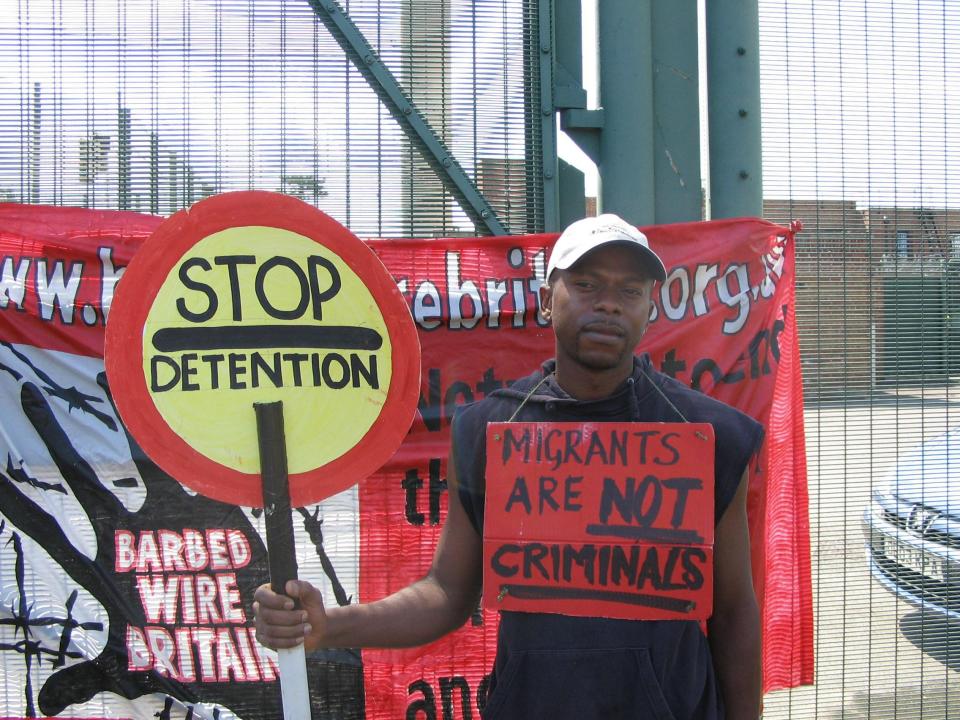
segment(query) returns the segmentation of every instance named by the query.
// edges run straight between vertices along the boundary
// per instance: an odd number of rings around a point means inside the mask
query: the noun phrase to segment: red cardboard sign
[[[707,423],[490,423],[487,434],[486,498],[483,545],[484,571],[484,605],[492,609],[645,620],[666,619],[708,619],[712,610],[714,521],[713,428]]]

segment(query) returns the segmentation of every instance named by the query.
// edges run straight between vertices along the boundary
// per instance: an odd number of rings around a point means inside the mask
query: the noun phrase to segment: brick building
[[[860,207],[851,200],[784,200],[764,200],[764,217],[784,225],[795,219],[803,222],[803,231],[797,235],[797,313],[805,384],[827,395],[865,393],[878,384],[946,379],[953,371],[955,338],[960,339],[954,324],[957,289],[950,270],[960,254],[960,210],[874,206]]]

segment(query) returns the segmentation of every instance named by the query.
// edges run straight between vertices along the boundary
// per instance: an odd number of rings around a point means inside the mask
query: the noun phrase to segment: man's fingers
[[[286,595],[298,601],[303,605],[315,605],[322,606],[322,596],[319,590],[307,581],[301,580],[288,580],[285,586]]]
[[[322,625],[324,617],[321,593],[308,582],[291,580],[285,585],[286,595],[275,593],[269,584],[262,585],[255,591],[253,608],[256,621],[256,637],[261,644],[274,649],[292,648],[302,643],[313,630],[311,622],[311,612]],[[294,599],[300,603],[300,607],[295,609]]]
[[[265,646],[276,649],[293,647],[302,643],[311,629],[307,621],[307,614],[304,610],[278,609],[267,607],[256,601],[254,607],[256,622],[256,637]]]
[[[295,647],[303,643],[310,630],[310,626],[303,623],[287,626],[262,624],[258,622],[256,633],[257,640],[262,644],[273,649],[278,649]]]
[[[261,607],[266,608],[286,609],[291,610],[294,608],[294,601],[286,595],[275,593],[269,584],[264,584],[257,588],[254,594],[254,599]]]
[[[306,612],[302,610],[271,608],[255,602],[254,607],[254,611],[258,626],[262,625],[281,628],[300,626],[307,622],[308,618]]]

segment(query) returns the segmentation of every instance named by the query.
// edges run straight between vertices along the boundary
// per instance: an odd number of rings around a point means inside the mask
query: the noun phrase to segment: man
[[[695,621],[631,621],[537,613],[501,612],[497,653],[484,718],[674,718],[678,720],[755,719],[760,715],[759,617],[751,580],[746,505],[747,466],[762,440],[761,426],[746,416],[653,370],[648,357],[633,356],[650,320],[655,282],[665,280],[665,268],[643,234],[612,214],[574,222],[559,238],[548,262],[547,283],[540,290],[541,310],[554,329],[556,356],[535,373],[477,403],[460,408],[454,419],[448,472],[450,508],[428,576],[380,601],[324,610],[319,591],[304,581],[290,581],[285,597],[263,586],[255,594],[258,638],[268,647],[285,648],[305,642],[308,647],[398,647],[425,644],[462,625],[476,606],[481,591],[481,545],[484,501],[485,427],[489,421],[576,421],[711,422],[716,434],[715,469],[714,611],[705,632]],[[302,609],[294,611],[292,597],[300,601]]]

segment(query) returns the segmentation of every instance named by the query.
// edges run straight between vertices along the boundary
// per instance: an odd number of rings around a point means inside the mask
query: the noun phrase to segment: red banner
[[[0,490],[0,592],[15,600],[0,611],[0,656],[12,692],[0,697],[0,716],[83,715],[82,705],[95,697],[117,715],[142,716],[147,702],[159,712],[177,705],[207,718],[218,704],[245,718],[275,716],[277,695],[272,657],[250,642],[252,589],[267,577],[260,514],[191,495],[148,462],[124,434],[101,378],[104,325],[122,268],[161,219],[140,214],[0,204],[0,372],[6,465]],[[298,511],[296,532],[303,576],[317,582],[331,605],[374,599],[416,580],[427,571],[448,503],[445,473],[449,426],[454,409],[529,373],[553,352],[552,333],[538,313],[537,296],[553,234],[517,237],[369,242],[392,273],[413,314],[423,351],[419,412],[403,446],[382,470],[334,499]],[[643,346],[658,369],[743,410],[766,425],[766,438],[757,467],[751,469],[748,501],[755,581],[762,608],[765,689],[810,683],[813,675],[812,606],[800,367],[794,311],[793,243],[790,230],[759,220],[731,220],[644,228],[668,269]],[[478,611],[464,628],[427,647],[407,650],[320,653],[307,659],[316,717],[479,717],[495,648],[496,612]],[[33,628],[29,645],[13,628]]]

